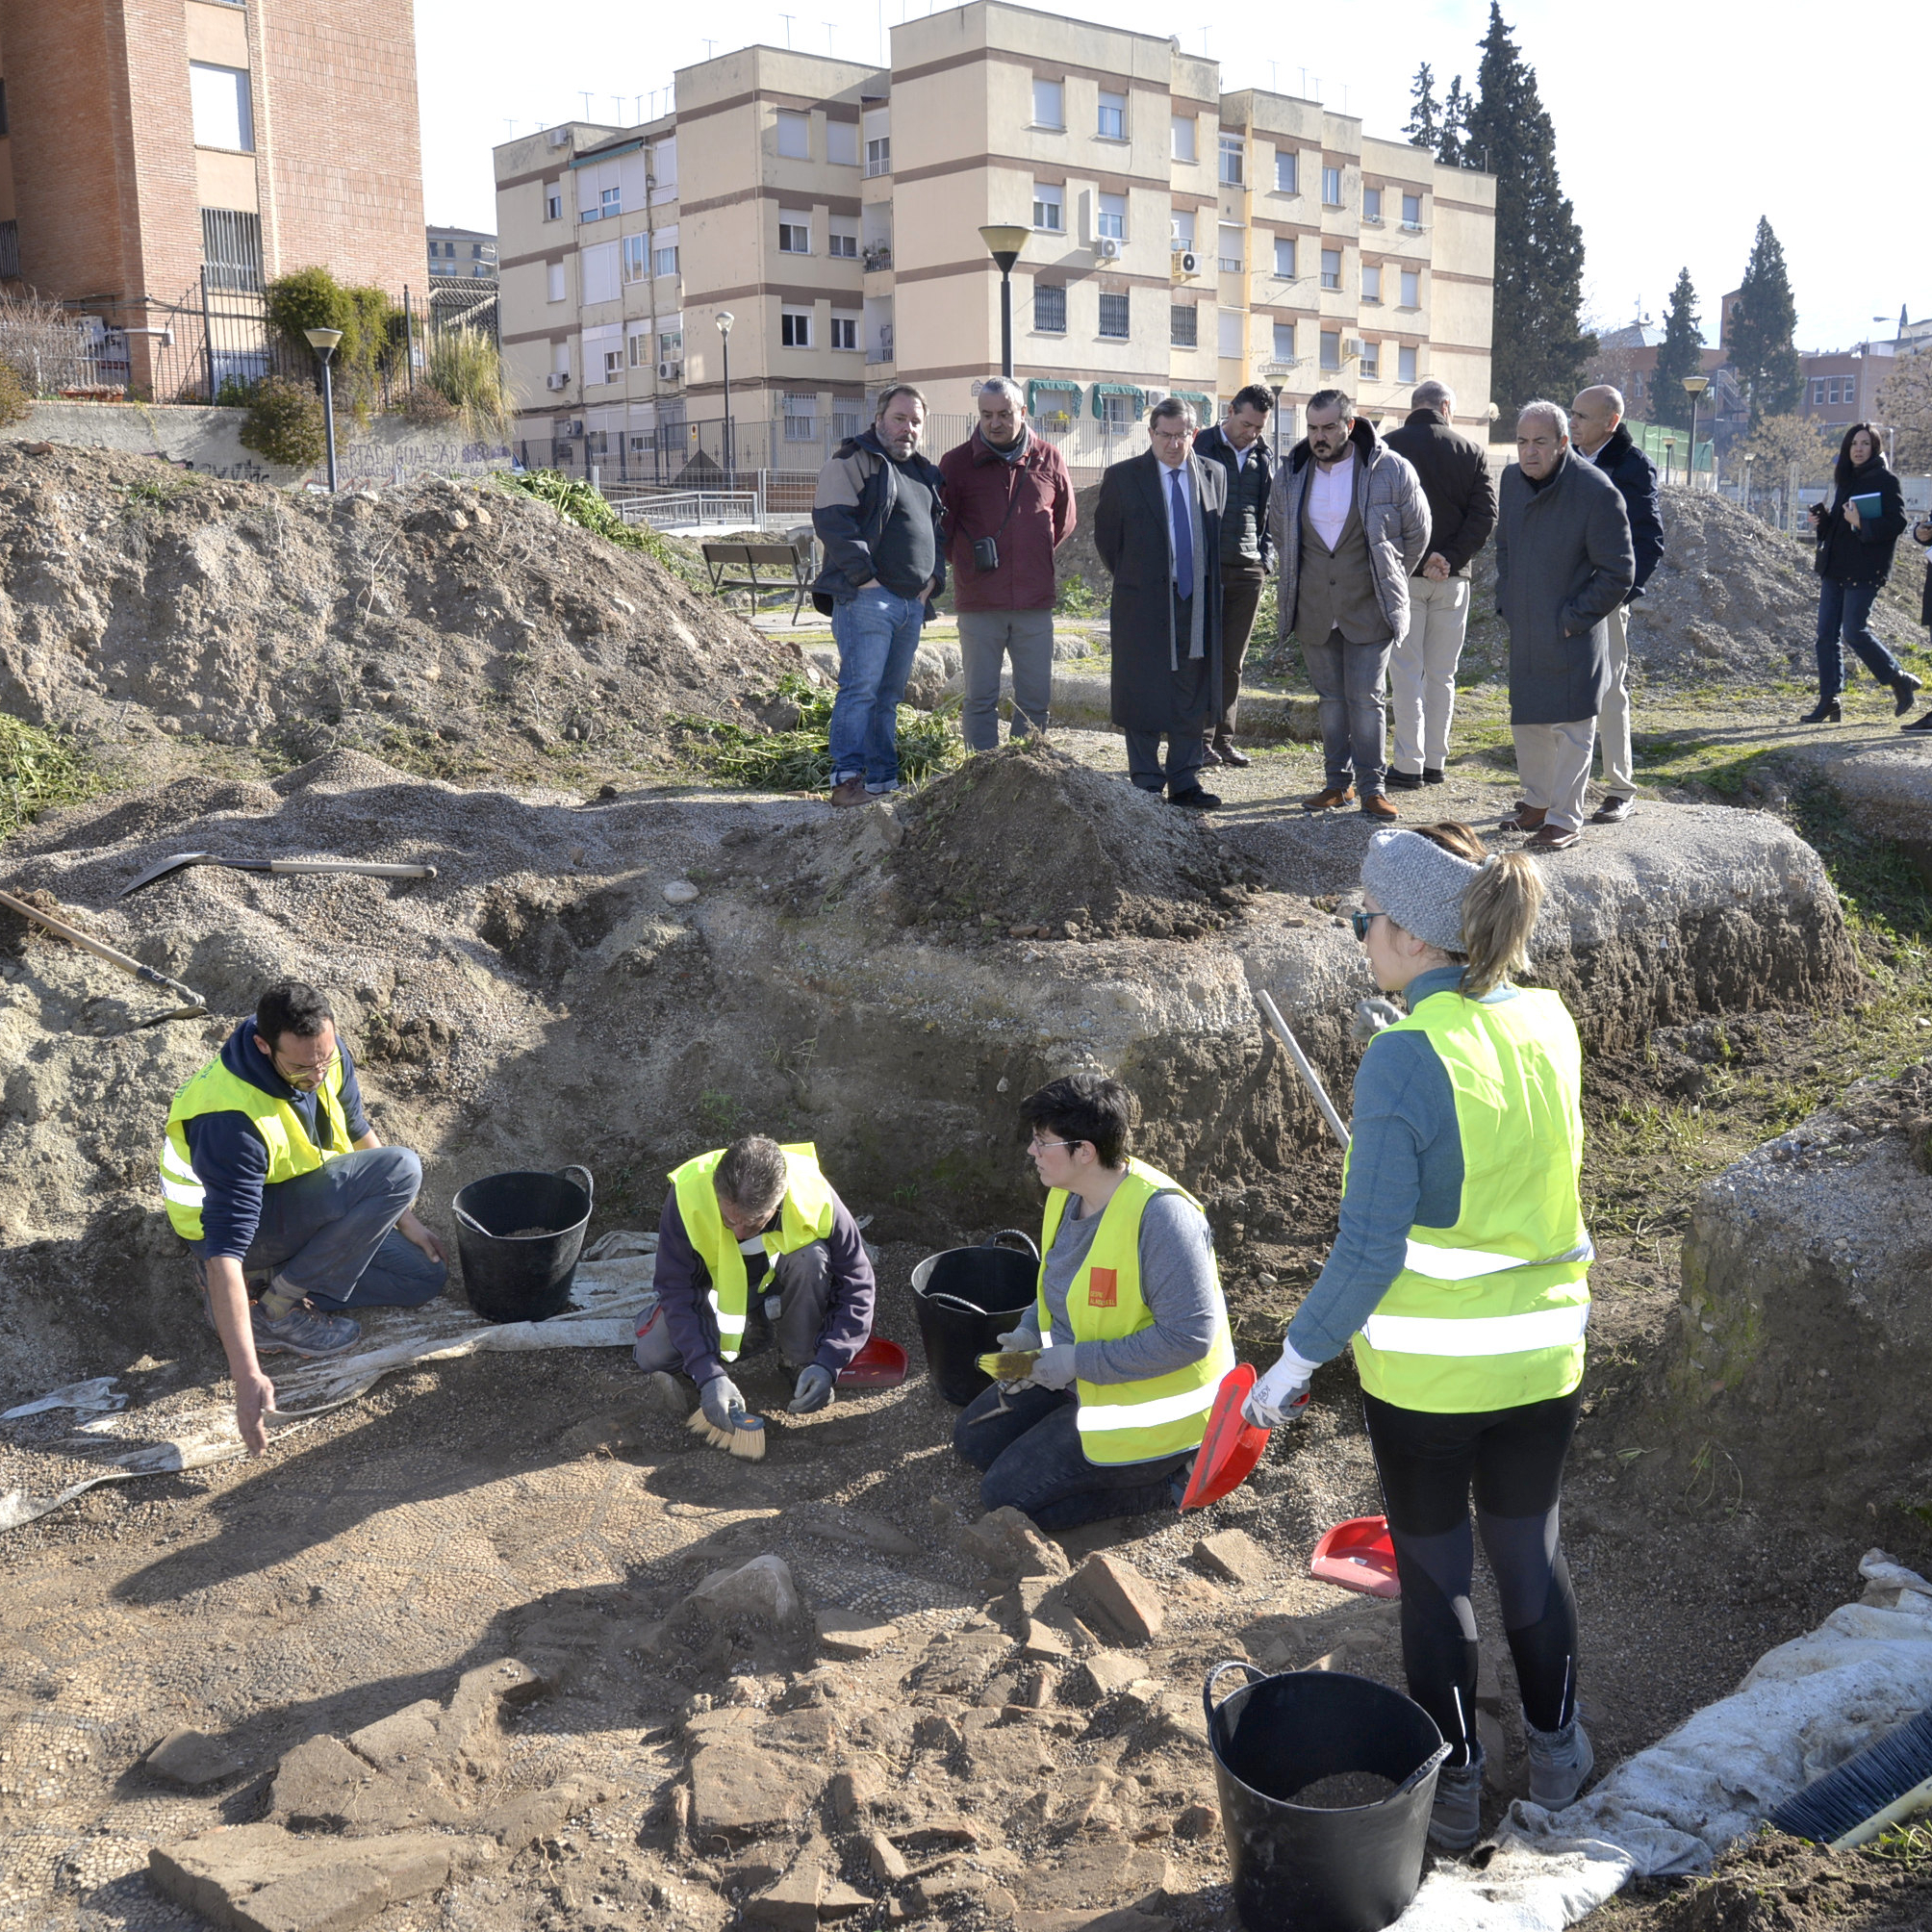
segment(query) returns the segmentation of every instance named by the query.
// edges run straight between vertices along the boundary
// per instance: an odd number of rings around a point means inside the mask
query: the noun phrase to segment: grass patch
[[[12,834],[47,810],[86,800],[102,790],[103,779],[89,760],[65,737],[43,730],[0,712],[0,840]]]
[[[1794,829],[1818,852],[1838,892],[1854,933],[1881,938],[1890,950],[1920,953],[1932,935],[1932,892],[1911,858],[1893,842],[1869,838],[1853,826],[1835,791],[1818,779],[1803,780],[1792,790],[1791,810]]]

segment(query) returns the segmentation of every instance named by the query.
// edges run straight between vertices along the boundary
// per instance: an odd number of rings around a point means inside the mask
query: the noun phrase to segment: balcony
[[[893,251],[890,244],[872,244],[865,248],[863,254],[863,271],[869,273],[889,270],[893,267]]]
[[[892,323],[883,323],[878,326],[871,343],[868,347],[866,359],[869,364],[889,364],[895,361],[894,327]]]

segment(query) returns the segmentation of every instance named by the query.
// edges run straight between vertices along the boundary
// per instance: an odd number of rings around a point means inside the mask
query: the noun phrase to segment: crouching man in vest
[[[1219,1387],[1235,1360],[1208,1222],[1198,1203],[1166,1175],[1125,1154],[1137,1107],[1130,1090],[1114,1080],[1083,1072],[1051,1082],[1021,1104],[1033,1131],[1029,1152],[1047,1189],[1038,1298],[1030,1323],[1000,1338],[1003,1349],[1042,1351],[1031,1380],[1016,1392],[990,1386],[966,1407],[955,1427],[954,1447],[984,1474],[980,1496],[987,1511],[1011,1504],[1049,1532],[1178,1504]]]
[[[820,1169],[815,1147],[750,1136],[685,1162],[668,1177],[673,1184],[660,1218],[654,1278],[656,1297],[640,1320],[633,1357],[652,1377],[662,1406],[681,1418],[687,1402],[670,1371],[679,1367],[696,1384],[706,1417],[718,1428],[730,1428],[749,1411],[729,1368],[773,1342],[797,1382],[788,1413],[810,1413],[831,1403],[836,1376],[861,1349],[871,1333],[877,1284],[859,1228]]]
[[[263,1412],[273,1409],[273,1390],[257,1359],[278,1350],[309,1358],[339,1354],[357,1342],[361,1326],[339,1311],[353,1307],[420,1305],[440,1293],[447,1277],[444,1250],[411,1209],[421,1182],[421,1160],[409,1149],[383,1146],[366,1118],[352,1058],[338,1039],[329,1007],[315,987],[287,980],[270,986],[214,1058],[179,1090],[170,1106],[160,1153],[160,1179],[170,1223],[191,1246],[205,1316],[220,1336],[236,1388],[238,1425],[252,1454],[267,1447]],[[250,1276],[266,1282],[257,1300],[248,1296]]]

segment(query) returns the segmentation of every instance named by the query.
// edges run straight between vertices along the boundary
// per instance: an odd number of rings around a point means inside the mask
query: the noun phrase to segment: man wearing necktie
[[[1192,456],[1196,421],[1192,404],[1170,395],[1151,412],[1151,450],[1107,468],[1095,513],[1095,547],[1113,578],[1110,617],[1112,721],[1126,735],[1131,779],[1136,786],[1185,808],[1213,809],[1221,801],[1201,787],[1199,775],[1221,691],[1222,618],[1219,528],[1228,494],[1225,470]],[[1162,735],[1168,739],[1164,770],[1159,750]]]

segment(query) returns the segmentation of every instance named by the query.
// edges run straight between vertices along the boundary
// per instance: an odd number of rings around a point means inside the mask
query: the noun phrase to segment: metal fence
[[[623,522],[634,525],[643,524],[661,530],[761,528],[767,516],[763,490],[755,487],[750,491],[655,491],[612,499]]]

